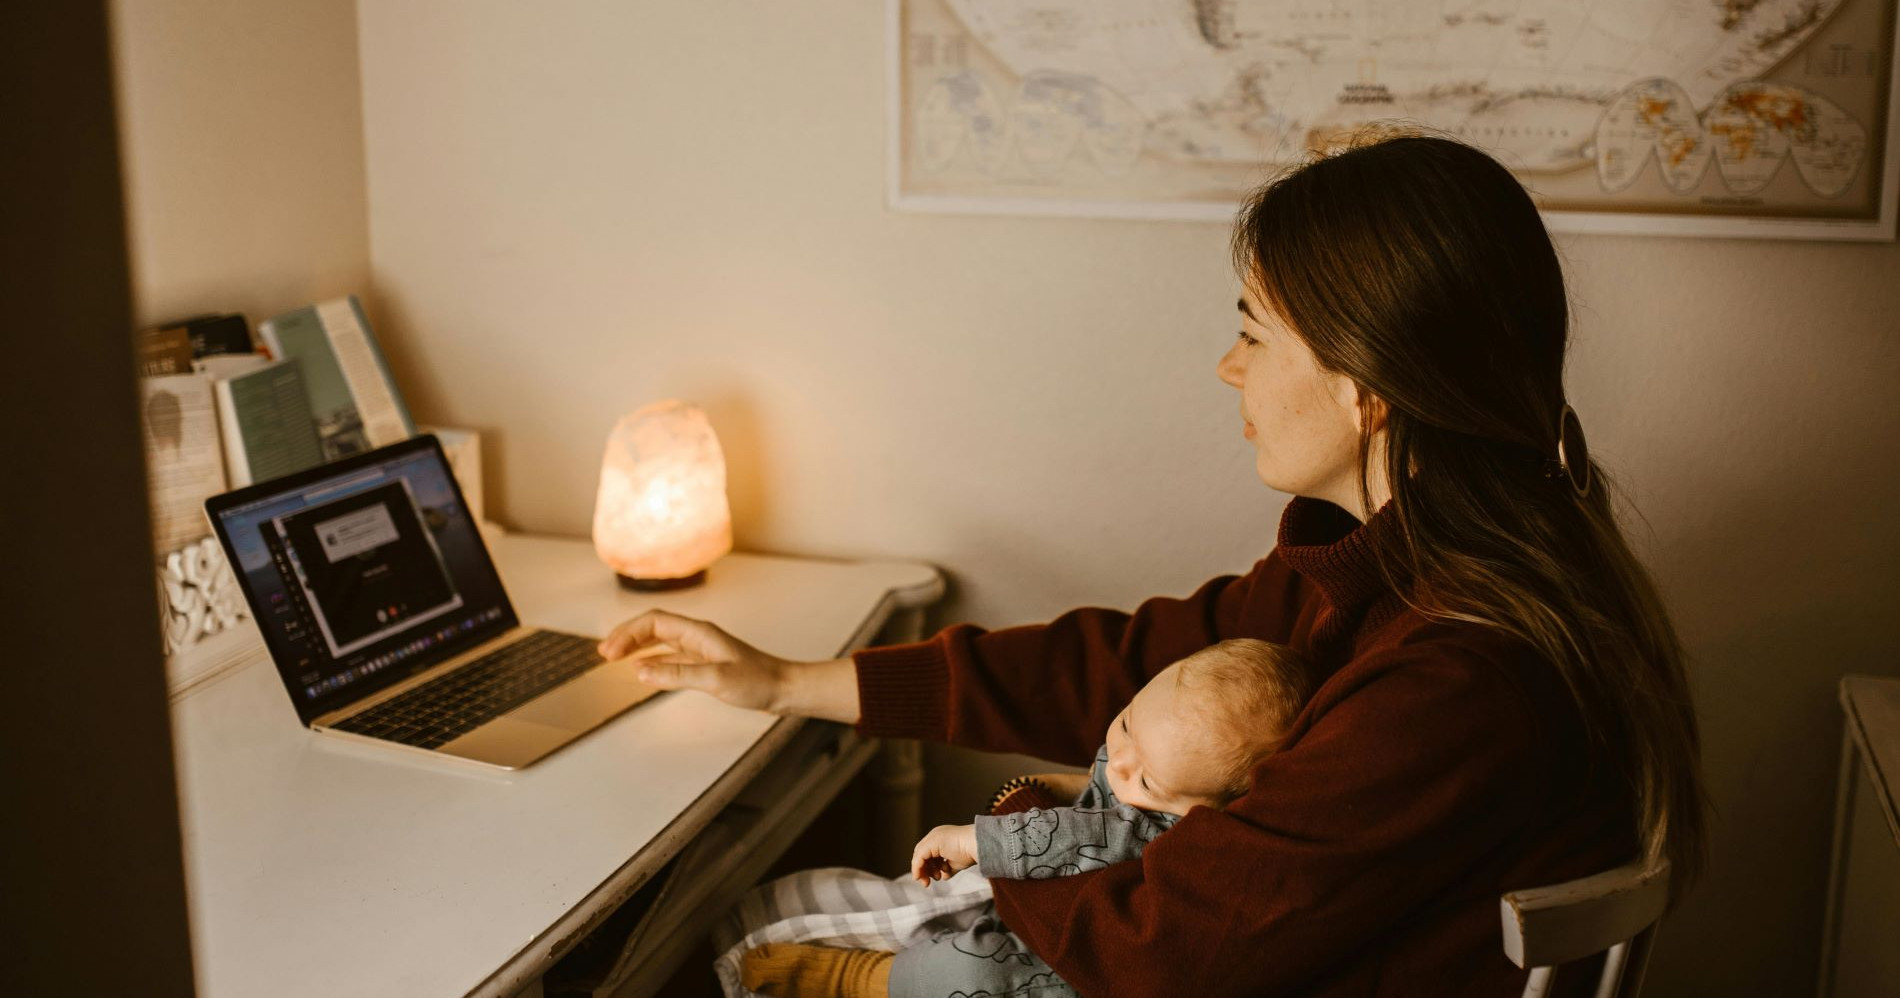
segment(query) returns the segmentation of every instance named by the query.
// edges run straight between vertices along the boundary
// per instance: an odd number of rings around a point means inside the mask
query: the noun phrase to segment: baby
[[[1044,776],[1010,784],[1041,783],[1075,797],[1075,805],[976,817],[972,824],[937,826],[916,845],[911,874],[926,885],[974,864],[987,877],[1040,879],[1079,873],[1138,858],[1143,847],[1196,805],[1219,809],[1247,790],[1254,766],[1274,749],[1306,698],[1309,674],[1305,663],[1288,647],[1250,639],[1234,639],[1198,651],[1159,672],[1112,721],[1088,776]],[[741,980],[749,990],[785,998],[940,998],[960,994],[1072,994],[1049,968],[999,922],[992,903],[969,929],[943,931],[896,953],[798,944],[771,944],[746,953]]]

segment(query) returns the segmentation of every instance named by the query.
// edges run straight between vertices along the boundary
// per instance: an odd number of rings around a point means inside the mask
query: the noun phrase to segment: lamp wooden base
[[[707,577],[707,571],[703,569],[689,576],[674,578],[639,578],[617,573],[618,584],[626,589],[644,592],[667,591],[689,588],[703,584]]]

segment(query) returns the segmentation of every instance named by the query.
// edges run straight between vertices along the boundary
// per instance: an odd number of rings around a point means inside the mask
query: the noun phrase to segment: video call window
[[[340,657],[431,618],[463,606],[442,556],[405,481],[399,480],[273,519],[265,529],[275,529],[289,551],[299,586],[304,590],[333,659]]]

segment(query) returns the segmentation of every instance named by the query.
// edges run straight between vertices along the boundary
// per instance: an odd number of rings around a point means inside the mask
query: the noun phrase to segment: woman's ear
[[[1386,428],[1389,412],[1388,404],[1381,398],[1355,382],[1350,382],[1354,396],[1357,429],[1368,435],[1378,435]]]

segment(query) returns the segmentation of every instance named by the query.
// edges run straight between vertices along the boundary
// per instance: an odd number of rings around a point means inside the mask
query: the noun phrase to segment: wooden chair
[[[1594,994],[1595,998],[1638,998],[1654,933],[1669,897],[1669,867],[1665,860],[1653,865],[1635,863],[1576,880],[1504,894],[1500,900],[1505,954],[1517,965],[1531,970],[1523,998],[1543,998],[1553,994],[1560,967],[1601,954],[1601,969],[1592,992],[1575,987],[1581,980],[1566,979],[1565,994]]]

